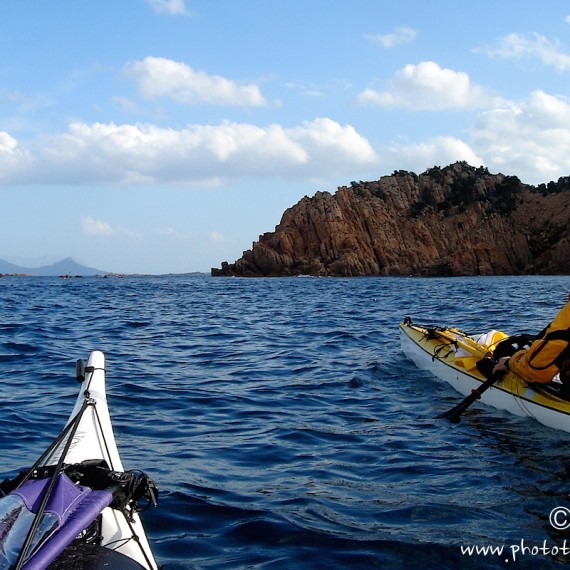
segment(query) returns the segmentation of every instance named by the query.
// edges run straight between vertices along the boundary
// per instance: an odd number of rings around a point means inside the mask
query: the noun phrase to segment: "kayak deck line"
[[[459,330],[451,327],[434,327],[416,324],[408,316],[399,326],[402,349],[407,357],[414,362],[419,369],[426,370],[453,386],[457,391],[466,396],[486,381],[486,376],[477,369],[476,362],[486,357],[492,356],[492,348],[478,343],[474,338]],[[519,416],[528,416],[547,426],[570,432],[570,402],[550,390],[545,386],[528,383],[513,373],[509,373],[497,382],[481,397],[481,401],[496,408],[505,410]],[[464,364],[471,367],[466,370]]]

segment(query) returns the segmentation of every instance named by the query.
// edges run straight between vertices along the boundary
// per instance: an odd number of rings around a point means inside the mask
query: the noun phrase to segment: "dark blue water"
[[[570,278],[374,279],[222,279],[179,277],[115,279],[0,278],[0,377],[2,444],[0,479],[31,463],[62,427],[76,398],[75,361],[97,348],[106,352],[109,402],[125,467],[145,469],[161,487],[160,507],[143,514],[156,557],[167,569],[472,568],[561,568],[570,558],[570,530],[554,530],[548,514],[557,506],[570,507],[570,435],[476,404],[457,425],[433,418],[460,401],[460,395],[414,367],[400,352],[397,326],[407,314],[419,321],[452,324],[473,332],[499,328],[511,333],[539,331],[565,301]],[[502,554],[462,554],[462,547],[503,547]]]

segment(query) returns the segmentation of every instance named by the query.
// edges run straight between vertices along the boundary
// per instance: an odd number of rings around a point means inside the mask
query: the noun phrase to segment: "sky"
[[[237,259],[265,232],[272,232],[285,211],[304,197],[359,181],[372,181],[401,169],[417,173],[461,160],[538,185],[570,174],[570,4],[565,0],[532,1],[506,0],[244,0],[24,0],[2,3],[0,30],[0,258],[31,267],[69,257],[85,265],[109,272],[150,274],[204,272]]]

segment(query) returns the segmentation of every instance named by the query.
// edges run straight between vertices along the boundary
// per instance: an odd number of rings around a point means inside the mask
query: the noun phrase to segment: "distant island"
[[[111,273],[109,272],[87,267],[76,262],[70,257],[55,263],[35,268],[26,267],[14,264],[0,259],[0,274],[5,275],[34,276],[92,276],[99,275],[103,276]]]
[[[211,276],[239,276],[246,277],[269,276],[466,276],[485,275],[570,274],[570,176],[536,186],[524,184],[515,176],[492,174],[484,167],[475,168],[462,161],[443,167],[434,167],[419,175],[400,170],[372,182],[355,182],[337,189],[336,193],[318,192],[312,197],[305,197],[286,211],[273,232],[265,233],[234,263],[223,262],[220,268],[212,268]]]
[[[0,259],[0,277],[5,276],[16,276],[20,277],[43,276],[47,277],[54,276],[69,278],[74,277],[93,277],[97,276],[106,277],[156,277],[159,275],[149,274],[132,274],[116,273],[93,268],[81,264],[77,262],[70,257],[64,259],[55,263],[38,267],[28,267],[19,265]],[[164,274],[161,276],[182,277],[210,277],[210,273],[196,272],[187,272],[183,273],[174,273]]]

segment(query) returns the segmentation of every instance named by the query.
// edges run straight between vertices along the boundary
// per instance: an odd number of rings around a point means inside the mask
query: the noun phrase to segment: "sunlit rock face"
[[[515,176],[489,173],[485,167],[475,168],[461,161],[444,168],[435,167],[419,175],[401,170],[372,182],[352,182],[349,187],[339,187],[335,193],[318,192],[312,197],[305,197],[285,212],[275,231],[263,234],[235,263],[223,262],[221,268],[212,270],[213,276],[400,276],[404,275],[449,276],[532,274],[570,274],[570,177],[536,187],[524,184]]]

